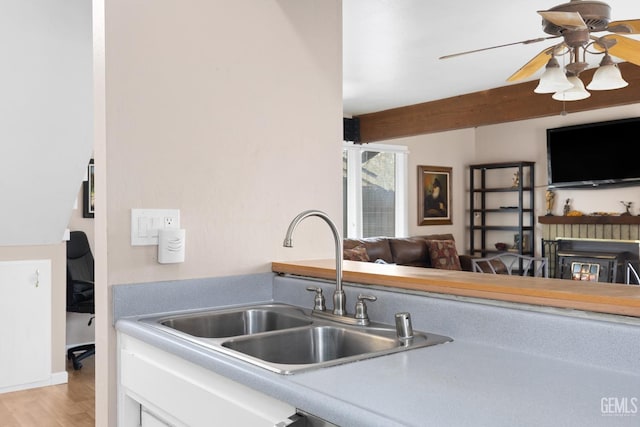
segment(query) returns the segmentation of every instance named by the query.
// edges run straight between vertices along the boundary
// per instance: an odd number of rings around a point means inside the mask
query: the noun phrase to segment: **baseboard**
[[[68,381],[68,374],[65,370],[61,372],[56,372],[52,373],[49,377],[43,380],[30,383],[14,385],[0,388],[0,394],[5,393],[36,388],[67,383]]]
[[[67,383],[68,381],[68,372],[66,371],[62,371],[60,372],[55,372],[51,374],[50,381],[51,379],[50,385],[54,385]]]

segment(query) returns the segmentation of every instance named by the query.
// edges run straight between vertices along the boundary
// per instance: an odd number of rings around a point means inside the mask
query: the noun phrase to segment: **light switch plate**
[[[180,229],[180,210],[176,209],[131,209],[131,246],[148,245],[158,245],[158,229]]]

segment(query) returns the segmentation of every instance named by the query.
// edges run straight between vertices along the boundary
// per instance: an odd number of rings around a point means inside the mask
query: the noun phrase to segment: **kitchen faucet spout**
[[[328,224],[331,229],[335,241],[336,279],[336,288],[333,295],[333,314],[342,316],[346,314],[346,299],[342,284],[342,240],[339,232],[335,224],[326,213],[318,210],[307,210],[297,215],[291,222],[288,228],[283,244],[284,247],[293,247],[292,236],[299,223],[307,217],[314,216],[321,218]]]

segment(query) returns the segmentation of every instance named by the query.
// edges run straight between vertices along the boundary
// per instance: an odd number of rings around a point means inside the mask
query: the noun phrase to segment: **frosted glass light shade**
[[[541,76],[538,86],[534,90],[535,93],[545,94],[546,93],[553,93],[569,89],[574,86],[567,78],[564,72],[560,68],[558,63],[554,56],[549,61],[544,72]]]
[[[595,72],[592,80],[587,87],[590,90],[611,90],[625,87],[629,84],[622,77],[619,68],[614,64],[608,64],[604,65],[601,65]]]
[[[571,76],[567,78],[573,85],[573,87],[564,91],[557,92],[551,97],[555,100],[562,101],[573,101],[585,99],[591,96],[589,92],[585,88],[583,83],[577,76]]]

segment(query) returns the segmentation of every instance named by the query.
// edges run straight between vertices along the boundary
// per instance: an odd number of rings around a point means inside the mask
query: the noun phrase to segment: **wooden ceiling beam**
[[[592,96],[582,101],[561,102],[553,100],[550,94],[537,94],[532,91],[537,85],[537,80],[414,105],[361,115],[359,116],[361,141],[365,143],[446,131],[556,115],[560,114],[564,110],[568,113],[578,112],[636,103],[640,103],[640,67],[627,63],[619,63],[623,77],[630,85],[622,89],[607,91],[590,91]],[[580,74],[583,82],[590,82],[595,69],[591,69]]]

